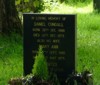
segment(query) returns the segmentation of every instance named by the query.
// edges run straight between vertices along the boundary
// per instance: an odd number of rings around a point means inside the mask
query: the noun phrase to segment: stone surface
[[[65,80],[67,79],[68,75],[75,71],[75,37],[76,25],[75,27],[76,21],[76,15],[57,14],[24,14],[24,22],[23,20],[24,28],[24,75],[30,74],[32,70],[34,62],[34,58],[36,55],[38,51],[39,46],[40,44],[43,48],[44,54],[46,57],[48,64],[49,71],[50,71],[57,74],[59,81],[60,79],[61,85],[65,85]]]

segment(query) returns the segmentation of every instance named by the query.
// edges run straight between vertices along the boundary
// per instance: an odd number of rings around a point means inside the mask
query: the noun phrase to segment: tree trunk
[[[93,0],[94,10],[98,11],[99,13],[100,11],[100,0]]]
[[[15,0],[0,0],[0,30],[1,32],[6,34],[10,34],[11,32],[22,33],[22,27],[21,22],[18,16],[18,13],[15,6]]]
[[[2,31],[2,0],[0,0],[0,34]]]

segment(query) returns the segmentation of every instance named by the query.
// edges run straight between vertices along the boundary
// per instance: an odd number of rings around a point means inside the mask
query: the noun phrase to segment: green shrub
[[[37,76],[44,80],[47,80],[48,78],[48,70],[47,63],[42,50],[42,47],[40,45],[39,50],[37,56],[36,55],[35,60],[32,71],[34,76]]]

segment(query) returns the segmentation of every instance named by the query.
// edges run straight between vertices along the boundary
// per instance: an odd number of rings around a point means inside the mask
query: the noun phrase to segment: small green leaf
[[[39,7],[39,1],[37,0],[33,2],[34,7]]]
[[[24,2],[29,2],[29,0],[24,0]]]
[[[19,0],[15,2],[15,5],[19,5],[20,4],[20,0]]]

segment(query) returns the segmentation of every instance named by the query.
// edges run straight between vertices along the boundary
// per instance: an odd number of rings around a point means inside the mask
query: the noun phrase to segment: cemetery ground
[[[57,8],[56,4],[55,7],[51,10],[52,9],[47,10],[47,9],[42,12],[45,13],[55,13],[53,12],[60,13],[76,13],[77,15],[77,49],[76,56],[77,65],[76,67],[78,72],[81,72],[85,70],[89,70],[93,75],[94,83],[94,85],[100,85],[100,60],[99,62],[100,58],[100,14],[93,12],[92,3],[91,3],[86,6],[80,7],[66,6],[63,4],[59,5],[59,8]],[[0,35],[0,85],[7,85],[7,83],[10,78],[14,78],[23,76],[23,41],[22,37],[16,34],[12,33],[11,37],[5,36]]]

